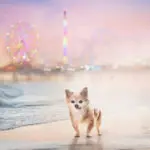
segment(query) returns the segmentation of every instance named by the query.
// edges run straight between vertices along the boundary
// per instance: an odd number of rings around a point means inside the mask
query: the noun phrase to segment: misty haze
[[[78,149],[87,150],[93,149],[98,150],[150,150],[149,138],[150,136],[150,54],[150,2],[147,0],[84,0],[1,0],[0,3],[0,146],[2,150],[29,149],[59,149],[74,150]],[[91,132],[92,137],[86,135],[86,124],[80,125],[81,136],[77,138],[73,138],[75,134],[74,130],[80,121],[76,117],[83,116],[87,113],[90,117],[89,124],[94,116],[95,118],[95,112],[93,108],[97,108],[101,110],[102,114],[102,123],[100,127],[101,136],[98,136],[94,128]],[[78,110],[77,116],[70,118],[74,112],[69,109],[68,104],[66,100],[65,89],[75,92],[79,92],[81,97],[81,91],[86,86],[88,90],[88,97],[79,100],[90,100],[83,110]]]

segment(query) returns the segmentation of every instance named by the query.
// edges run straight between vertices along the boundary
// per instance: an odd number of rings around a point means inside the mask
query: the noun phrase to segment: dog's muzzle
[[[81,109],[80,108],[78,104],[75,104],[75,108],[77,109]]]

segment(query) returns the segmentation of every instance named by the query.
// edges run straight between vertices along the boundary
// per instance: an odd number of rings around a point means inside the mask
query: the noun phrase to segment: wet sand
[[[92,134],[93,135],[91,138],[87,138],[86,139],[84,126],[80,126],[81,132],[81,137],[79,138],[74,138],[74,132],[71,125],[70,121],[61,121],[49,124],[38,125],[23,127],[17,129],[6,131],[1,131],[0,134],[0,146],[2,150],[9,149],[19,149],[23,150],[34,149],[62,149],[75,150],[80,149],[85,150],[83,149],[90,150],[88,149],[99,150],[150,150],[150,134],[142,133],[138,131],[141,131],[140,126],[139,126],[135,124],[138,123],[134,120],[130,122],[120,122],[118,125],[118,122],[113,122],[106,125],[106,126],[102,125],[101,132],[102,130],[102,134],[100,137],[96,135],[96,131],[97,130],[93,129]],[[134,128],[129,126],[131,126],[132,123],[132,125],[136,125]]]

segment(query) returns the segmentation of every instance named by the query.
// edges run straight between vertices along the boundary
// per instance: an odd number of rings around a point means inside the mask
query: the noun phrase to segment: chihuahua
[[[66,100],[67,105],[68,105],[70,117],[72,125],[76,133],[75,137],[80,137],[79,124],[82,123],[86,123],[87,125],[87,131],[86,135],[87,137],[91,137],[90,133],[94,126],[95,125],[97,130],[97,134],[100,136],[101,135],[100,131],[101,121],[101,111],[96,109],[92,109],[91,105],[90,107],[90,102],[88,98],[88,88],[86,87],[82,89],[81,92],[77,93],[75,93],[67,89],[65,90]]]

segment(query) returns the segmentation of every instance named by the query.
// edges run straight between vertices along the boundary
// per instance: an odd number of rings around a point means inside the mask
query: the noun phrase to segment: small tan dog
[[[77,93],[75,93],[67,89],[65,91],[66,97],[66,101],[69,109],[70,117],[72,124],[73,127],[76,132],[75,138],[76,137],[80,137],[79,124],[80,123],[87,123],[87,134],[86,132],[87,137],[91,137],[90,134],[90,133],[94,126],[95,124],[97,131],[98,135],[101,135],[100,131],[101,119],[101,111],[95,110],[97,109],[92,109],[90,106],[88,96],[88,88],[86,87],[84,88],[83,88],[81,92]]]

